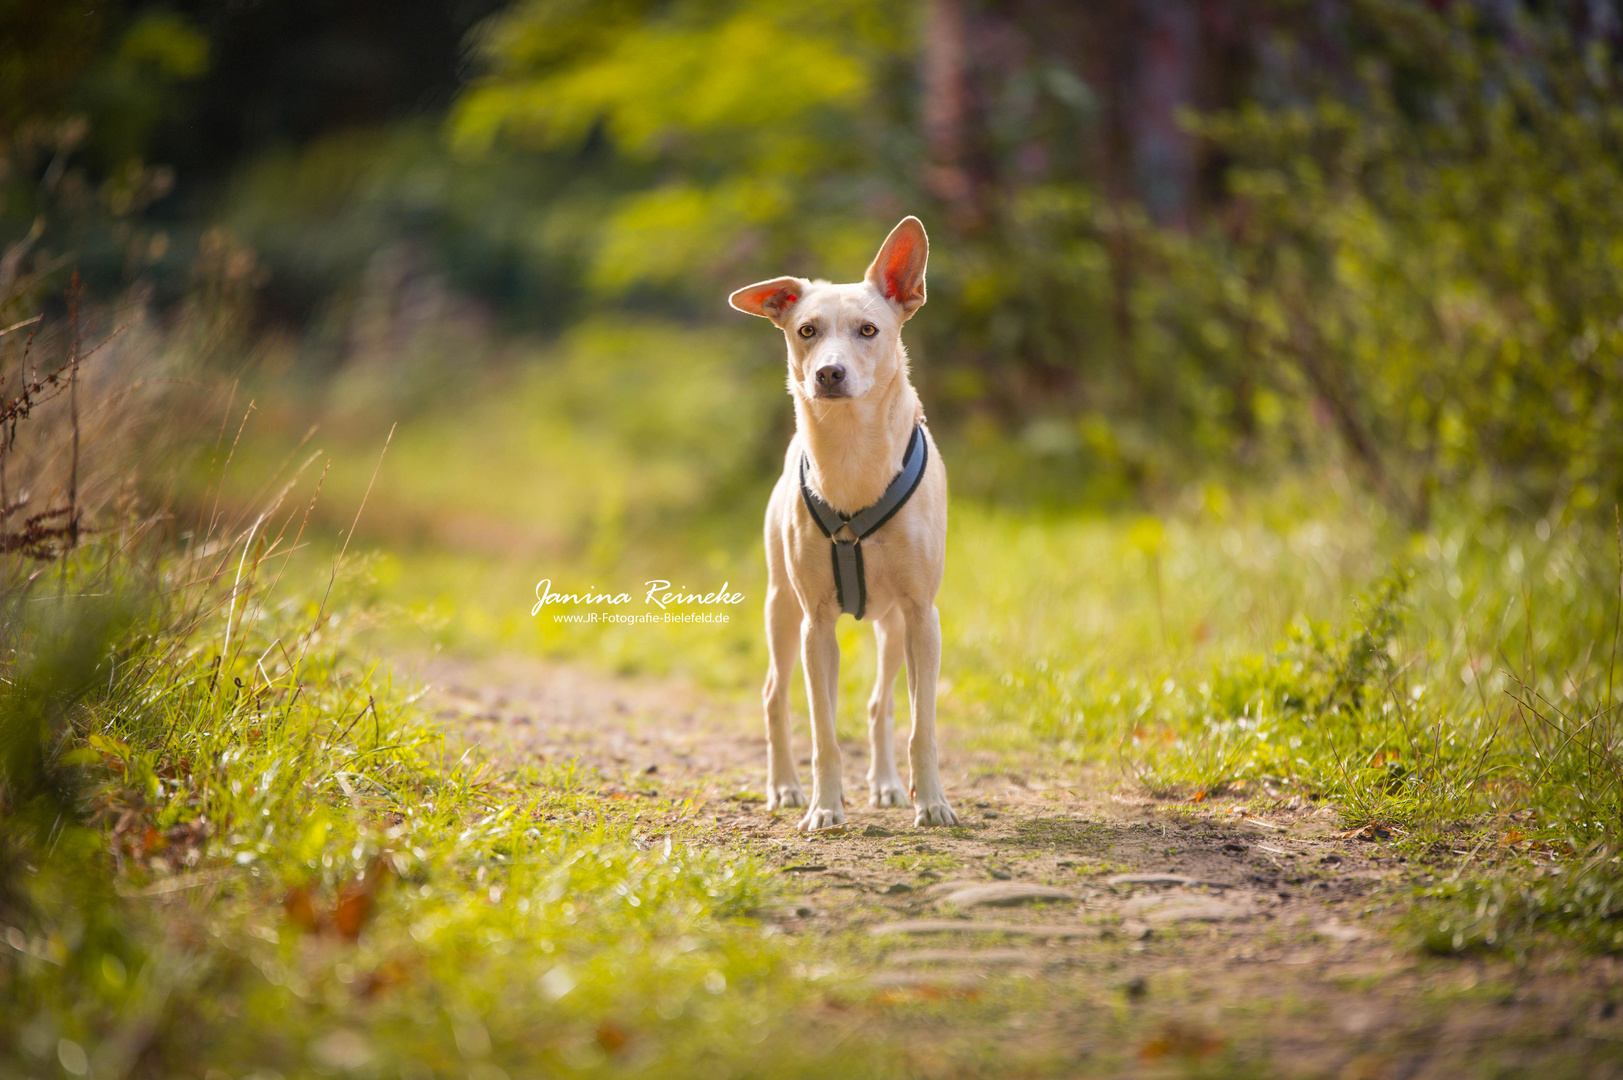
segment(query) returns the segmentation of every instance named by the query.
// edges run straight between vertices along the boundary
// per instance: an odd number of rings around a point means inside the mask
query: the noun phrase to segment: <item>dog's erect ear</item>
[[[766,318],[778,323],[782,317],[805,293],[809,286],[809,282],[795,277],[782,277],[775,279],[756,283],[735,291],[729,298],[730,305],[737,310]]]
[[[907,216],[892,230],[866,274],[866,280],[871,283],[889,300],[902,309],[904,319],[911,316],[926,300],[925,276],[928,253],[928,241],[923,225],[916,217]]]

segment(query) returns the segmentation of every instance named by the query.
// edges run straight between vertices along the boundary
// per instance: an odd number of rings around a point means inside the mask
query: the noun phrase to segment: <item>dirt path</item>
[[[1462,860],[1455,852],[1410,861],[1379,840],[1342,837],[1332,812],[1306,806],[1241,817],[1232,807],[1155,803],[1110,776],[958,749],[951,730],[942,732],[944,779],[964,825],[951,830],[915,830],[911,811],[866,806],[866,747],[845,744],[848,823],[809,838],[795,832],[799,812],[764,810],[764,742],[754,710],[719,702],[679,682],[613,678],[512,657],[480,663],[439,657],[408,666],[430,686],[425,704],[451,727],[518,759],[577,764],[585,784],[605,796],[647,800],[648,841],[696,808],[703,840],[781,867],[791,899],[760,914],[766,931],[803,935],[821,942],[829,962],[811,974],[859,971],[866,989],[857,999],[831,994],[830,1010],[868,1010],[908,1045],[909,1064],[921,1075],[1289,1076],[1353,1078],[1498,1076],[1623,1077],[1623,966],[1614,958],[1555,957],[1518,966],[1502,959],[1436,959],[1408,948],[1399,923],[1418,886],[1448,877]],[[796,734],[803,774],[810,755],[802,717]]]

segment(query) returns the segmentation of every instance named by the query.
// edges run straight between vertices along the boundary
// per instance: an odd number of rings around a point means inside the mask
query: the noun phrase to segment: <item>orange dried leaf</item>
[[[405,963],[398,960],[386,960],[359,982],[357,992],[361,997],[370,998],[385,990],[409,982],[409,971]]]
[[[1218,1052],[1224,1044],[1224,1040],[1214,1033],[1174,1021],[1164,1025],[1157,1036],[1144,1044],[1139,1051],[1140,1058],[1149,1062],[1171,1056],[1175,1056],[1193,1060],[1208,1057]]]
[[[288,891],[283,900],[283,908],[289,922],[299,929],[307,933],[314,933],[319,931],[321,924],[310,890],[304,886],[295,886]]]
[[[599,1044],[604,1050],[612,1054],[618,1052],[624,1048],[629,1040],[629,1036],[626,1031],[612,1020],[604,1020],[597,1028],[596,1037]]]
[[[373,906],[373,897],[361,882],[352,882],[345,885],[340,891],[332,913],[333,926],[340,935],[351,941],[357,940]]]
[[[381,858],[375,859],[361,878],[347,883],[340,889],[332,915],[333,926],[340,935],[351,941],[357,940],[375,905],[376,895],[389,873],[388,863]]]

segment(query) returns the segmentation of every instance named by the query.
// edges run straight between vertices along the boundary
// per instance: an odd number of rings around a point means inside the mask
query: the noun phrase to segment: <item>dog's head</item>
[[[902,324],[926,301],[925,274],[929,242],[918,218],[910,216],[902,220],[887,237],[861,283],[839,285],[787,276],[750,285],[731,294],[729,303],[738,310],[769,319],[784,331],[788,343],[789,383],[796,394],[821,400],[856,399],[889,378],[903,361],[899,335]]]

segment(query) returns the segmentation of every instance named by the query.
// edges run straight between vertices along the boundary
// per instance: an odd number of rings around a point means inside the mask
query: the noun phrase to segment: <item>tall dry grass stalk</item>
[[[63,318],[25,317],[0,330],[0,556],[0,588],[9,593],[38,575],[44,566],[73,551],[87,533],[120,532],[137,524],[137,493],[165,445],[158,437],[161,399],[175,367],[144,311],[86,310],[76,279]]]

